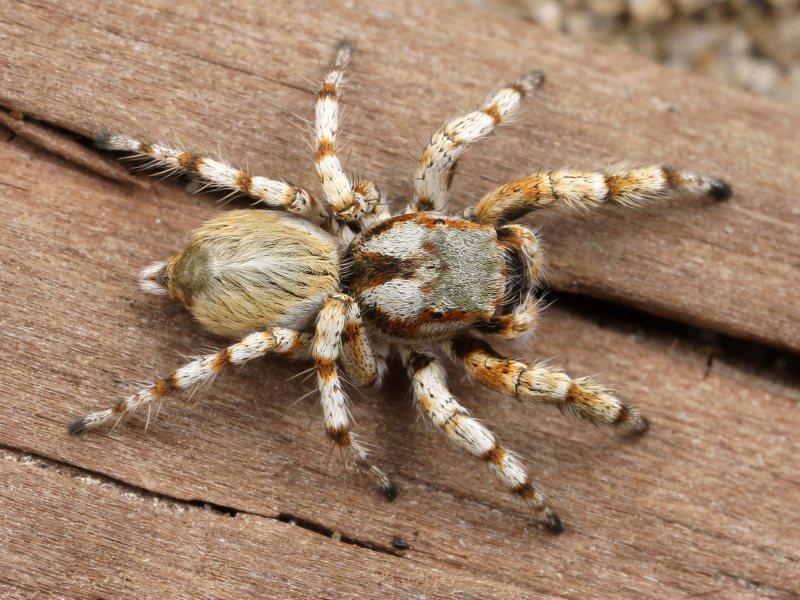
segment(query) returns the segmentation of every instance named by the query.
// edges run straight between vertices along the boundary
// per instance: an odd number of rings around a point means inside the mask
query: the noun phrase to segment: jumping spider
[[[450,356],[482,384],[511,395],[557,406],[560,410],[597,424],[610,424],[637,435],[646,431],[648,423],[638,410],[589,378],[573,379],[559,368],[503,358],[483,338],[494,336],[514,338],[533,330],[541,307],[534,293],[544,264],[539,242],[530,228],[510,222],[531,211],[561,202],[574,207],[595,208],[607,203],[635,206],[651,205],[678,195],[726,200],[732,193],[726,182],[661,165],[614,166],[601,173],[560,170],[536,173],[497,187],[459,217],[445,214],[455,164],[468,145],[492,133],[543,80],[542,72],[534,72],[499,90],[481,109],[449,121],[435,133],[421,155],[415,173],[415,195],[409,207],[392,215],[373,182],[365,179],[351,181],[336,153],[340,92],[352,47],[343,41],[316,96],[315,164],[324,192],[324,203],[297,186],[240,171],[219,161],[155,143],[106,134],[98,142],[107,149],[126,152],[164,168],[194,175],[207,186],[240,192],[275,210],[237,210],[216,216],[195,232],[184,251],[142,270],[141,287],[146,292],[168,295],[186,308],[210,332],[241,340],[218,352],[195,359],[111,407],[79,418],[68,427],[71,434],[82,434],[214,377],[227,367],[271,354],[314,360],[327,435],[355,464],[375,478],[383,493],[391,500],[397,489],[350,430],[346,396],[337,373],[338,366],[356,386],[379,386],[384,376],[388,354],[395,350],[408,369],[416,404],[423,415],[461,447],[483,460],[508,490],[526,500],[550,531],[561,532],[561,522],[520,461],[479,421],[470,416],[448,389],[442,355]]]

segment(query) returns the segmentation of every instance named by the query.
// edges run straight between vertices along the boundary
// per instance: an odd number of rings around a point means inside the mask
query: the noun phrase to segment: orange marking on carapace
[[[444,226],[457,229],[486,229],[487,225],[466,220],[452,219],[425,213],[412,213],[412,216],[416,217],[416,222],[419,224],[429,228],[435,228]]]

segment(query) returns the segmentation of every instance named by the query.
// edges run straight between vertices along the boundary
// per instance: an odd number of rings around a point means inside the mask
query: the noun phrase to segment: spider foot
[[[549,532],[556,535],[563,533],[564,527],[558,515],[552,509],[548,508],[543,511],[542,523]]]
[[[640,413],[639,409],[628,404],[624,404],[616,418],[614,424],[623,435],[631,439],[637,439],[646,434],[650,427],[649,420]]]

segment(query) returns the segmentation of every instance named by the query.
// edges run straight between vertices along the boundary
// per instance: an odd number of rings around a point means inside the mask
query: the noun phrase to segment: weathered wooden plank
[[[148,188],[150,184],[145,179],[133,176],[119,162],[100,154],[93,148],[89,148],[72,138],[37,121],[26,120],[21,113],[10,113],[0,110],[0,125],[9,129],[16,135],[26,139],[40,147],[105,177],[118,181]]]
[[[0,450],[0,505],[4,518],[0,533],[3,549],[0,558],[0,592],[4,598],[58,597],[63,598],[298,598],[362,598],[479,597],[529,598],[527,591],[455,572],[444,573],[434,568],[334,541],[289,524],[256,515],[239,514],[232,518],[191,505],[138,494],[96,478],[22,455]]]
[[[134,276],[140,266],[181,246],[189,231],[215,210],[209,198],[188,196],[173,186],[156,186],[149,191],[120,187],[16,141],[0,144],[0,219],[7,225],[0,242],[0,317],[5,343],[0,359],[0,445],[49,457],[174,498],[210,502],[268,517],[289,513],[382,546],[399,534],[413,544],[403,563],[458,576],[479,587],[474,577],[533,594],[625,598],[684,596],[739,597],[753,589],[776,597],[797,598],[800,526],[791,516],[800,485],[795,433],[800,425],[797,388],[716,362],[708,374],[705,354],[680,341],[609,329],[555,307],[546,313],[534,348],[521,346],[514,353],[555,358],[576,374],[596,373],[639,404],[653,421],[652,433],[635,446],[623,443],[608,432],[571,423],[554,412],[504,400],[453,376],[453,389],[472,410],[498,432],[505,445],[525,455],[538,481],[554,500],[568,528],[564,536],[550,537],[533,525],[525,508],[499,490],[485,471],[420,425],[406,395],[407,381],[398,373],[380,393],[353,393],[353,411],[361,437],[375,443],[375,458],[394,475],[401,490],[397,502],[387,503],[330,457],[313,398],[296,403],[314,384],[292,377],[303,368],[278,362],[248,366],[220,380],[189,403],[172,402],[145,433],[143,414],[111,434],[71,440],[64,432],[69,418],[123,394],[127,384],[173,367],[186,355],[220,342],[199,332],[182,311],[158,298],[140,296]],[[64,510],[81,511],[91,496],[63,496]],[[9,496],[29,510],[32,499],[17,492]],[[52,546],[65,543],[62,530],[52,538]],[[110,527],[98,516],[97,527]]]
[[[732,181],[737,196],[727,204],[675,205],[643,214],[610,209],[588,219],[557,209],[528,219],[544,225],[553,287],[622,301],[658,314],[796,350],[800,349],[800,304],[795,299],[800,283],[800,209],[793,198],[800,184],[800,145],[793,134],[800,129],[799,111],[667,70],[622,51],[589,45],[462,6],[430,1],[418,6],[374,1],[369,8],[333,2],[272,2],[268,6],[245,0],[223,7],[149,0],[96,7],[80,2],[7,2],[0,15],[3,78],[0,103],[89,136],[104,128],[181,141],[197,149],[216,151],[221,144],[225,157],[271,175],[311,184],[310,153],[301,135],[285,121],[311,116],[310,88],[337,37],[352,37],[357,49],[352,83],[345,99],[350,114],[345,126],[351,165],[372,176],[398,201],[410,197],[415,156],[421,142],[448,116],[470,108],[496,84],[539,66],[549,78],[517,122],[464,158],[456,183],[456,207],[464,207],[496,184],[538,169],[566,165],[597,167],[626,158],[687,165]]]

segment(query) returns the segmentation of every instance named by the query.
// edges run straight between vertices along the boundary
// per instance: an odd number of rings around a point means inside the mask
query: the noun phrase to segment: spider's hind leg
[[[90,413],[72,422],[67,429],[71,435],[80,435],[109,422],[118,422],[141,407],[151,408],[153,402],[160,401],[181,391],[210,380],[230,365],[238,365],[269,354],[281,355],[294,358],[307,357],[310,339],[308,335],[293,330],[282,328],[272,328],[252,334],[216,353],[200,357],[175,370],[167,378],[159,378],[151,385],[144,388],[106,409]]]
[[[342,388],[336,363],[340,356],[343,336],[358,335],[352,331],[361,325],[360,311],[354,300],[345,294],[334,293],[329,295],[318,316],[311,348],[311,355],[315,363],[327,437],[355,464],[358,469],[372,476],[378,484],[381,492],[387,499],[392,500],[397,496],[396,486],[383,471],[374,464],[365,447],[355,437],[351,430],[350,419],[347,407],[348,399]],[[348,360],[358,360],[358,374],[366,381],[375,382],[381,375],[381,363],[376,360],[365,336],[359,339],[354,345],[355,351]]]

